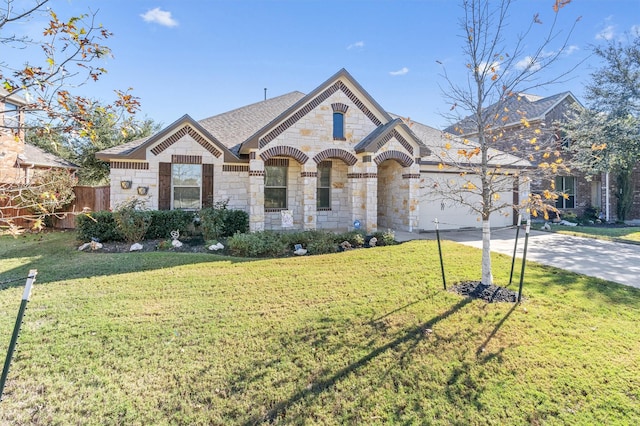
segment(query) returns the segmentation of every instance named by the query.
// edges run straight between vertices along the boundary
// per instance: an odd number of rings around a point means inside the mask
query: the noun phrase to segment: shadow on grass
[[[254,417],[244,424],[249,425],[258,424],[264,422],[275,422],[280,417],[286,414],[288,408],[307,398],[316,398],[352,373],[365,366],[379,356],[390,350],[392,350],[405,343],[412,342],[411,346],[401,355],[401,360],[405,357],[407,353],[414,349],[418,344],[424,338],[426,330],[430,330],[434,325],[456,313],[465,306],[473,301],[470,297],[461,300],[448,310],[438,315],[426,322],[410,328],[401,336],[390,342],[371,351],[371,352],[330,376],[330,377],[317,381],[306,388],[295,393],[286,400],[277,404],[263,417]]]
[[[95,253],[78,251],[72,232],[57,232],[23,236],[17,238],[3,237],[0,241],[0,257],[6,262],[13,259],[20,265],[0,272],[0,290],[23,286],[29,271],[34,268],[38,270],[37,284],[43,284],[57,281],[105,276],[162,269],[185,265],[212,262],[222,262],[239,263],[262,260],[218,255],[210,253],[197,253],[164,251],[135,253]]]

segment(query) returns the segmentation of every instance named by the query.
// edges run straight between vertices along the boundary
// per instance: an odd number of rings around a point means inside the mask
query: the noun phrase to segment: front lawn
[[[559,225],[552,225],[552,231],[563,234],[584,237],[588,237],[613,241],[640,243],[640,227],[624,226],[584,226],[570,227]]]
[[[53,233],[0,240],[0,354],[6,352],[28,269],[39,271],[0,411],[0,424],[25,425],[65,424],[134,425],[166,424],[243,425],[268,423],[287,424],[639,424],[640,415],[640,290],[533,264],[526,270],[525,301],[520,305],[474,301],[443,290],[435,241],[414,241],[395,246],[354,250],[336,254],[275,259],[238,259],[203,253],[79,253],[72,233]],[[444,240],[448,284],[480,277],[480,251]],[[495,283],[504,285],[508,281],[511,258],[494,255]]]

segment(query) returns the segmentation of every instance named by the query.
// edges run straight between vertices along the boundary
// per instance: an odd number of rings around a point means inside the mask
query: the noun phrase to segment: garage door
[[[423,172],[421,176],[424,183],[420,205],[419,218],[419,226],[421,230],[430,231],[435,229],[435,218],[439,219],[439,229],[481,228],[482,225],[480,215],[472,211],[467,205],[456,202],[449,198],[435,193],[432,189],[434,185],[438,184],[440,188],[460,188],[468,179],[463,180],[458,174],[450,174]],[[512,208],[507,208],[502,212],[494,212],[491,216],[491,227],[501,227],[513,225]],[[500,194],[500,202],[513,203],[513,191],[505,191]],[[479,205],[480,196],[475,196],[467,195],[467,199],[472,201]],[[479,186],[479,181],[474,183]]]

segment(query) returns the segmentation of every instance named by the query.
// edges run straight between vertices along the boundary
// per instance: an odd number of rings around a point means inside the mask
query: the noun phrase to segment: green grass
[[[232,259],[214,255],[161,252],[110,254],[77,252],[72,234],[56,233],[0,240],[0,282],[24,278],[31,267],[39,271],[0,411],[0,424],[30,425],[61,424],[138,425],[189,424],[215,425],[238,424],[478,424],[639,424],[640,412],[640,290],[541,266],[527,266],[523,304],[488,304],[443,291],[435,241],[417,241],[389,247],[356,250],[329,255],[267,260]],[[479,277],[480,251],[443,241],[448,283]],[[5,354],[25,282],[5,283],[0,291],[0,352]],[[494,256],[495,283],[505,285],[510,271],[510,257]]]
[[[552,231],[563,234],[583,237],[587,237],[606,240],[623,242],[640,243],[640,227],[610,227],[590,226],[568,227],[560,225],[552,225]]]

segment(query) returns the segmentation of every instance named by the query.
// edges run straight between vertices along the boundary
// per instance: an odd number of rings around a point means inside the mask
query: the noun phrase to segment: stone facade
[[[292,213],[292,229],[350,230],[358,222],[363,230],[375,231],[380,227],[409,231],[417,229],[420,194],[418,158],[425,147],[401,120],[392,119],[346,72],[342,71],[266,124],[251,138],[234,147],[230,142],[220,139],[186,116],[158,134],[127,151],[105,150],[97,156],[111,163],[112,208],[132,197],[144,198],[149,208],[160,209],[168,207],[161,202],[163,191],[173,192],[172,187],[167,188],[160,175],[163,164],[188,161],[213,167],[212,183],[202,183],[203,198],[201,206],[205,205],[204,187],[211,184],[213,201],[228,200],[228,207],[248,211],[251,231],[283,229],[282,210]],[[284,208],[265,208],[265,164],[287,165],[286,204]],[[330,166],[329,205],[318,207],[318,166],[321,162]],[[334,114],[339,114],[344,126],[342,134],[336,135]],[[230,119],[237,111],[222,118],[233,125]],[[138,195],[138,187],[146,188],[143,195]]]

